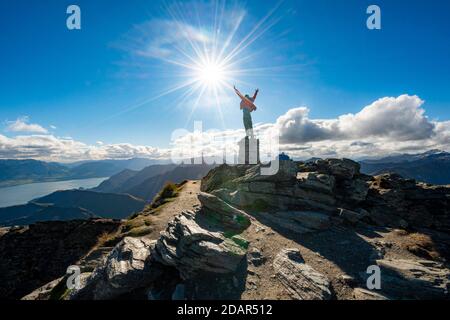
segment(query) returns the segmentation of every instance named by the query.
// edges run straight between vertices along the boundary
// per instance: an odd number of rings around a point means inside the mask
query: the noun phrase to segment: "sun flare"
[[[206,63],[201,65],[198,71],[198,80],[204,85],[208,87],[217,86],[221,83],[226,80],[226,69],[219,64],[215,63]]]
[[[189,106],[191,110],[187,120],[187,124],[198,107],[216,107],[223,126],[222,108],[229,105],[230,97],[235,98],[233,86],[256,88],[255,79],[274,75],[274,71],[279,72],[282,66],[259,65],[258,58],[270,50],[270,46],[256,45],[271,28],[280,21],[281,16],[274,15],[283,1],[278,2],[267,14],[254,24],[250,23],[245,8],[228,5],[226,0],[212,0],[208,11],[194,6],[185,7],[182,2],[175,2],[166,8],[169,18],[152,22],[164,27],[164,33],[153,35],[150,31],[154,29],[144,25],[137,28],[131,46],[134,53],[145,61],[156,59],[161,61],[169,66],[168,72],[164,71],[164,77],[168,76],[173,79],[174,84],[142,101],[128,107],[114,116],[133,110],[168,95],[172,95],[173,107],[178,108]]]

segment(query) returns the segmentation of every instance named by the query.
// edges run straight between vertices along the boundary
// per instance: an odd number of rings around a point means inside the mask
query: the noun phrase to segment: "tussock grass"
[[[436,247],[434,242],[430,236],[420,233],[409,233],[404,235],[403,236],[402,247],[412,253],[420,257],[428,259],[436,260],[440,259],[440,255]]]

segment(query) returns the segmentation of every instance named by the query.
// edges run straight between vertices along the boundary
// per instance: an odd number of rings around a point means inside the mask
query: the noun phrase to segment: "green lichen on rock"
[[[231,240],[236,244],[242,249],[247,250],[249,246],[249,241],[242,237],[243,236],[237,235],[235,235],[231,237]]]
[[[224,242],[223,243],[228,252],[236,256],[242,256],[246,254],[247,249],[249,245],[248,241],[241,237],[235,235],[230,238],[226,238]]]

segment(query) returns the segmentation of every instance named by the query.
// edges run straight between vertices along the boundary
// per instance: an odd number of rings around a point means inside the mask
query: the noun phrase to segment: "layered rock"
[[[238,218],[235,226],[232,222],[237,220],[231,218],[236,214],[243,218],[247,215],[243,212],[230,206],[223,206],[222,200],[207,194],[202,194],[203,200],[210,204],[209,211],[214,207],[221,213],[230,217],[230,222],[233,228],[228,228],[216,219],[211,220],[211,212],[202,212],[184,211],[174,217],[157,241],[151,241],[145,238],[134,238],[126,237],[116,246],[102,263],[94,269],[92,273],[88,272],[83,273],[82,288],[72,291],[67,295],[67,299],[92,299],[96,300],[111,299],[116,299],[134,292],[141,292],[140,297],[146,296],[152,299],[159,299],[166,298],[181,299],[188,294],[192,296],[197,286],[209,286],[212,292],[208,277],[215,279],[222,277],[234,277],[239,266],[244,259],[248,245],[246,240],[232,233],[226,235],[226,231],[235,230],[243,225]]]
[[[370,189],[366,201],[366,208],[370,213],[370,218],[374,223],[384,226],[430,228],[447,232],[450,230],[450,186],[433,186],[421,183],[417,183],[413,180],[401,178],[398,174],[384,174],[379,176],[374,177],[370,184]]]
[[[382,226],[406,228],[411,227],[424,227],[444,231],[450,230],[450,186],[432,186],[406,179],[394,174],[389,174],[373,177],[361,174],[359,164],[349,159],[320,159],[313,162],[280,161],[279,173],[269,176],[261,175],[261,165],[232,167],[224,165],[214,169],[202,180],[202,190],[210,193],[237,207],[256,212],[267,212],[274,213],[274,220],[280,220],[276,217],[278,212],[300,212],[311,211],[334,216],[340,216],[342,220],[354,225],[362,221]]]
[[[353,298],[356,300],[389,300],[389,298],[375,291],[362,288],[355,288],[353,291]]]
[[[98,300],[113,299],[119,297],[124,293],[128,293],[140,288],[144,288],[152,283],[159,275],[157,268],[152,268],[151,256],[151,252],[156,242],[145,238],[134,238],[126,237],[113,249],[106,259],[104,263],[98,266],[86,279],[81,288],[70,293],[70,299],[91,299]]]
[[[200,222],[203,226],[199,225],[199,219],[194,212],[186,211],[177,216],[169,224],[167,229],[162,234],[156,245],[155,252],[155,258],[164,265],[174,267],[179,271],[182,278],[187,279],[192,278],[202,272],[223,273],[231,273],[235,272],[239,264],[246,254],[246,248],[238,240],[231,238],[226,238],[222,232],[214,231],[206,229],[206,222]]]
[[[285,286],[292,298],[300,300],[328,300],[332,297],[330,289],[331,287],[330,282],[325,275],[321,274],[305,263],[300,253],[297,249],[285,249],[277,255],[273,263],[273,267],[280,282]]]

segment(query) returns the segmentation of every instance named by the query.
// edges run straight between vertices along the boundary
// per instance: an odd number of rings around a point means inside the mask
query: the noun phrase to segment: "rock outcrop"
[[[273,263],[273,267],[279,280],[286,288],[294,299],[303,300],[331,300],[330,283],[326,276],[316,271],[312,267],[305,263],[300,253],[297,249],[285,249],[277,255]]]
[[[429,228],[446,232],[450,230],[450,186],[434,186],[416,182],[413,180],[402,179],[399,175],[393,174],[384,174],[374,177],[370,182],[369,187],[370,189],[366,201],[366,208],[370,213],[370,219],[378,225],[383,226]]]
[[[100,265],[90,274],[86,274],[85,280],[81,289],[70,292],[70,299],[87,299],[102,300],[118,298],[125,293],[129,293],[140,288],[144,288],[152,283],[159,275],[157,268],[152,268],[151,256],[151,252],[156,242],[145,238],[134,238],[126,237],[113,249],[106,259],[104,263]]]
[[[81,289],[71,291],[66,298],[71,300],[86,299],[102,300],[119,298],[124,294],[140,292],[140,298],[147,297],[153,299],[169,298],[182,299],[192,297],[195,293],[196,286],[209,286],[209,278],[220,279],[220,277],[234,277],[239,266],[245,259],[248,244],[244,239],[231,233],[227,235],[226,230],[237,230],[234,224],[231,229],[221,227],[221,223],[202,211],[184,211],[177,215],[173,219],[157,241],[151,241],[145,238],[134,238],[126,237],[114,248],[105,260],[90,273],[84,273]],[[230,206],[225,206],[220,209],[224,215],[233,213],[239,215],[244,213]],[[202,198],[208,198],[214,206],[222,201],[204,193]]]
[[[82,289],[71,291],[69,299],[83,299],[104,300],[118,298],[123,294],[132,292],[141,288],[145,288],[150,285],[160,274],[158,268],[152,268],[151,254],[156,242],[145,238],[134,238],[126,237],[113,249],[106,259],[106,261],[95,269],[85,280]]]
[[[425,227],[443,231],[450,231],[450,186],[432,186],[405,179],[392,173],[374,177],[361,174],[359,164],[349,159],[320,159],[314,162],[280,161],[279,171],[275,175],[265,176],[260,174],[261,165],[221,166],[212,170],[202,181],[202,190],[210,193],[239,208],[252,211],[275,213],[273,219],[281,221],[276,215],[285,216],[292,220],[292,212],[299,212],[302,216],[297,221],[304,221],[306,230],[309,219],[304,212],[312,212],[311,220],[316,218],[318,213],[338,217],[351,224],[356,224],[361,221],[385,227]],[[297,228],[302,232],[303,228]]]
[[[222,232],[207,230],[206,223],[200,222],[203,226],[199,225],[199,219],[194,212],[183,212],[171,222],[165,232],[163,232],[156,245],[156,253],[155,258],[161,263],[175,268],[180,271],[180,274],[183,279],[188,279],[194,277],[201,272],[224,273],[231,273],[235,272],[246,253],[246,247],[233,238],[226,238]]]
[[[214,195],[202,192],[198,196],[199,199],[204,209],[204,214],[210,215],[224,226],[230,228],[240,230],[246,229],[250,224],[251,217],[243,211],[235,208],[218,197]]]
[[[356,300],[388,300],[390,299],[381,294],[376,291],[366,289],[362,288],[355,288],[353,291],[353,298]]]

